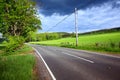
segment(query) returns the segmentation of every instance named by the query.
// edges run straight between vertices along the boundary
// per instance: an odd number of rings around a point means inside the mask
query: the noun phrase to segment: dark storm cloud
[[[112,1],[110,0],[36,0],[37,4],[40,8],[40,12],[45,15],[52,15],[53,13],[57,13],[61,15],[69,14],[73,13],[75,7],[79,9],[85,9],[89,7],[100,5],[106,2]]]

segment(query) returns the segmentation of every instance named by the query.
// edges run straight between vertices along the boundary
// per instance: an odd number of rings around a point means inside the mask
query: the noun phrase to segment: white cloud
[[[50,27],[52,27],[56,25],[56,24],[62,20],[64,20],[62,19],[66,17],[69,15],[62,16],[58,14],[54,14],[51,16],[45,16],[41,14],[38,16],[42,16],[40,18],[42,22],[42,26],[43,30],[42,29],[43,32],[48,30],[51,32],[52,31],[56,31],[54,32],[61,31],[69,30],[69,27],[74,24],[73,21],[73,16],[70,16],[69,19],[67,19],[57,26],[53,28]],[[71,24],[72,21],[73,24]],[[51,30],[49,30],[49,29],[50,29]]]
[[[89,31],[102,29],[115,27],[119,27],[120,25],[120,9],[119,7],[113,8],[111,3],[106,3],[100,6],[89,8],[85,10],[79,10],[78,13],[78,22],[79,30],[80,32],[84,32]],[[53,26],[63,19],[65,17],[69,15],[62,16],[58,14],[54,14],[51,16],[45,16],[41,14],[39,14],[41,18],[43,30],[42,30],[43,32],[46,31]],[[56,27],[55,27],[50,30],[51,32],[53,31],[58,32],[56,31],[67,32],[73,32],[74,30],[74,12],[72,15]],[[119,3],[118,1],[117,3]]]

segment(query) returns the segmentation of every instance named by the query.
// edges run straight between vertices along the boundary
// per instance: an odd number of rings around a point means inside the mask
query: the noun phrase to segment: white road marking
[[[88,62],[93,63],[95,62],[81,57],[80,57],[70,54],[63,52],[62,53],[64,54],[77,58]]]
[[[52,72],[45,61],[41,55],[38,51],[37,49],[33,48],[42,60],[46,67],[52,78],[52,80],[56,80],[56,79]]]
[[[113,55],[109,54],[104,54],[97,52],[88,51],[84,50],[77,50],[80,51],[87,52],[87,53],[100,55],[108,57],[116,58],[120,58],[120,56]]]

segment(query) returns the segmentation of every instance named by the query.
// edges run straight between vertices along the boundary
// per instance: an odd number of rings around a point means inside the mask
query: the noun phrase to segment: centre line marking
[[[77,58],[88,62],[93,63],[95,62],[84,58],[73,55],[63,52],[62,53],[76,58]]]

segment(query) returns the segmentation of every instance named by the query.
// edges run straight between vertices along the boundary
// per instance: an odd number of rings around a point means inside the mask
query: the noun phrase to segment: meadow
[[[20,49],[15,51],[16,52],[5,53],[3,49],[4,49],[2,45],[0,43],[0,80],[36,80],[36,76],[33,72],[33,71],[35,64],[35,56],[32,54],[31,53],[32,48],[26,45]]]
[[[68,38],[63,38],[56,40],[52,40],[37,42],[31,42],[29,43],[36,44],[44,45],[55,46],[67,47],[72,48],[82,49],[89,50],[101,51],[110,52],[115,52],[119,53],[120,51],[120,32],[113,32],[111,33],[95,34],[80,35],[78,39],[79,43],[77,48],[75,45],[75,38],[70,37]]]

